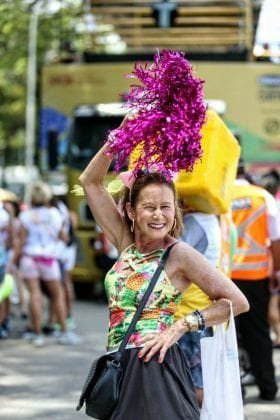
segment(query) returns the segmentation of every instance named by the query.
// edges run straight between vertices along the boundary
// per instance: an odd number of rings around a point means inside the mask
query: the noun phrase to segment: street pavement
[[[76,332],[84,339],[81,344],[74,346],[64,346],[57,344],[53,338],[48,338],[45,346],[41,348],[35,348],[29,343],[17,337],[17,332],[24,326],[22,321],[16,319],[13,321],[15,330],[14,338],[0,341],[1,364],[0,369],[0,420],[7,420],[76,420],[86,418],[84,413],[75,411],[76,404],[91,361],[103,352],[106,340],[107,321],[107,311],[105,305],[86,301],[77,301],[74,307],[74,312],[77,325]],[[280,420],[280,390],[278,398],[273,402],[265,402],[258,399],[258,390],[254,385],[246,388],[247,392],[246,396],[245,415],[246,420]],[[280,350],[274,350],[274,356],[278,381],[280,388]]]

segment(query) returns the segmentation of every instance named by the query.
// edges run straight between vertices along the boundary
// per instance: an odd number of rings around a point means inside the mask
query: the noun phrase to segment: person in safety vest
[[[270,289],[271,295],[269,304],[268,317],[274,340],[273,345],[274,348],[280,348],[280,283],[277,279],[273,278],[270,283]],[[262,186],[274,196],[276,200],[279,211],[280,209],[279,192],[280,180],[280,176],[278,172],[274,169],[262,175]]]
[[[241,159],[238,169],[238,176],[232,191],[232,217],[238,232],[238,240],[236,252],[233,259],[232,270],[232,279],[247,298],[250,304],[250,311],[237,317],[237,329],[242,345],[249,356],[252,372],[260,391],[260,399],[273,401],[277,393],[277,387],[274,367],[272,359],[272,342],[270,336],[268,317],[268,306],[270,297],[269,286],[269,279],[270,275],[277,277],[280,266],[280,227],[279,212],[274,197],[263,188],[251,184],[246,178],[244,163]],[[272,259],[273,271],[271,274],[271,266],[270,258]]]

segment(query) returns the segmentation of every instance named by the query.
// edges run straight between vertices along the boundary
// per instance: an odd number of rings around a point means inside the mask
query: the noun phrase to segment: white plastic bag
[[[200,420],[244,420],[244,416],[240,377],[239,366],[238,351],[233,313],[231,305],[231,311],[229,325],[223,324],[216,326],[213,337],[206,337],[201,339],[201,350],[202,372],[204,388],[204,396],[203,403],[200,415]]]

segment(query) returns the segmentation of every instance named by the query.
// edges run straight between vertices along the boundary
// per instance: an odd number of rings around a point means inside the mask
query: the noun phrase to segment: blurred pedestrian
[[[188,207],[183,200],[181,206],[183,213],[183,229],[180,239],[191,246],[203,255],[211,265],[218,268],[221,256],[221,249],[222,241],[221,230],[217,216],[213,214],[208,214],[196,211]],[[192,378],[195,386],[198,402],[201,407],[203,396],[203,385],[201,361],[201,352],[200,339],[212,335],[212,328],[207,328],[202,332],[187,332],[179,339],[179,344],[184,353],[189,361]],[[191,313],[197,309],[202,310],[211,305],[212,301],[197,285],[191,284],[187,290],[183,295],[182,300],[175,315],[175,319],[179,319]]]
[[[277,393],[277,387],[272,356],[272,348],[268,320],[268,307],[270,296],[269,287],[270,265],[270,251],[272,256],[273,266],[272,276],[276,277],[280,267],[280,229],[278,209],[274,197],[263,188],[250,184],[245,169],[244,163],[241,159],[238,169],[238,178],[235,183],[232,193],[232,217],[238,231],[238,239],[237,250],[234,257],[232,271],[232,278],[234,282],[245,295],[249,301],[250,309],[248,313],[240,315],[237,319],[238,332],[245,350],[247,351],[250,361],[252,371],[260,391],[260,398],[266,400],[274,400]]]
[[[279,273],[270,279],[270,292],[271,294],[269,303],[268,314],[269,321],[273,336],[273,348],[280,348],[280,273]],[[279,190],[280,180],[279,172],[274,169],[262,175],[262,184],[264,188],[268,191],[275,197],[278,207],[280,212],[280,203],[277,199],[277,194]]]
[[[56,248],[58,239],[63,237],[63,220],[58,210],[48,206],[52,196],[52,193],[48,185],[42,182],[36,182],[31,189],[31,208],[22,211],[19,217],[21,224],[19,235],[19,239],[14,256],[14,262],[19,261],[19,266],[28,288],[30,296],[30,318],[32,334],[31,339],[35,346],[39,347],[45,344],[41,329],[42,315],[43,304],[42,306],[41,280],[46,289],[57,318],[61,326],[61,333],[57,341],[62,344],[71,344],[71,338],[68,333],[66,323],[66,310],[61,282],[61,274],[58,261],[56,257]]]
[[[77,249],[77,244],[75,232],[78,224],[77,215],[72,211],[71,211],[67,205],[66,198],[59,196],[54,196],[51,202],[51,204],[59,210],[63,220],[63,229],[65,233],[64,240],[60,239],[57,248],[57,255],[61,269],[63,290],[64,290],[64,296],[66,308],[67,327],[73,329],[75,325],[73,314],[74,290],[72,280],[72,271],[74,268],[76,263]]]
[[[7,289],[7,284],[5,276],[7,267],[8,259],[8,249],[10,245],[11,241],[11,231],[10,218],[8,213],[4,207],[3,202],[0,202],[0,280],[1,294],[2,298],[0,300],[0,338],[7,338],[9,330],[9,326],[10,304],[9,297],[11,293],[10,287],[8,287],[9,291],[3,289]]]
[[[18,265],[11,265],[11,261],[13,261],[14,251],[17,246],[17,243],[19,239],[19,233],[21,224],[19,219],[20,209],[20,205],[18,197],[12,200],[10,199],[5,201],[4,204],[5,209],[7,210],[10,216],[11,234],[11,241],[10,246],[8,252],[8,270],[13,276],[15,280],[15,288],[12,294],[11,298],[13,303],[18,303],[19,305],[20,316],[24,319],[28,318],[27,317],[28,311],[28,299],[26,287],[20,270],[19,269]]]

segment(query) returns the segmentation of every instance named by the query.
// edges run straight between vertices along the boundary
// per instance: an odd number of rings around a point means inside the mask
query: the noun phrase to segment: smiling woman
[[[80,177],[91,210],[97,223],[118,250],[119,258],[105,278],[105,287],[109,305],[110,317],[107,352],[116,352],[121,343],[165,249],[174,244],[167,262],[130,337],[122,359],[124,370],[120,397],[110,420],[129,418],[136,420],[199,420],[199,412],[189,368],[181,351],[177,344],[178,339],[187,331],[201,331],[208,327],[224,322],[229,318],[231,300],[235,315],[248,310],[248,302],[238,288],[221,273],[210,265],[200,254],[183,242],[175,242],[181,231],[182,223],[174,183],[157,172],[135,174],[135,180],[124,193],[121,212],[104,186],[104,180],[113,158],[107,142],[93,158]],[[174,314],[184,291],[193,282],[197,285],[216,302],[202,311],[195,311],[191,316],[179,319],[174,323]]]
[[[166,234],[170,233],[172,237],[178,238],[182,229],[182,218],[177,199],[177,194],[174,185],[172,181],[167,181],[165,177],[156,172],[151,172],[138,177],[129,190],[127,186],[122,202],[122,206],[125,219],[131,229],[138,229],[138,226],[143,227],[145,222],[151,231],[158,230],[162,234],[164,228]]]
[[[129,97],[132,114],[125,117],[119,128],[111,132],[106,143],[92,159],[80,177],[91,210],[95,220],[110,241],[118,249],[119,258],[105,277],[105,287],[109,305],[110,316],[107,352],[115,353],[114,360],[120,355],[120,361],[123,368],[122,382],[118,401],[107,419],[114,420],[130,419],[137,420],[199,420],[199,411],[189,367],[181,350],[176,343],[186,331],[202,331],[206,328],[224,322],[229,318],[231,300],[235,315],[248,310],[248,302],[236,286],[224,275],[214,268],[196,251],[185,243],[176,240],[180,234],[182,223],[175,188],[171,178],[179,169],[191,170],[201,151],[201,129],[205,115],[205,108],[202,98],[202,81],[193,76],[191,66],[182,54],[170,51],[155,56],[155,62],[151,68],[136,66],[134,74],[145,84],[141,87],[133,85]],[[142,146],[141,155],[136,159],[122,202],[121,211],[103,184],[113,159],[117,160],[116,170],[138,145]],[[196,311],[174,322],[174,315],[183,293],[192,282],[198,285],[215,302],[201,311]],[[140,316],[135,324],[131,322],[139,311]],[[124,348],[123,354],[118,351],[122,342]],[[99,405],[100,400],[92,403]]]

